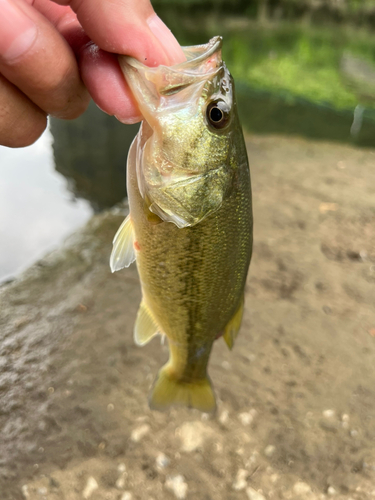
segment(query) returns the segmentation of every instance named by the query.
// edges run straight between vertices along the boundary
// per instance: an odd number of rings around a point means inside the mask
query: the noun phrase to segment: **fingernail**
[[[164,49],[169,59],[170,64],[176,64],[187,60],[178,42],[170,30],[156,14],[154,14],[147,19],[147,23],[150,29],[159,41]]]
[[[35,40],[37,35],[37,29],[34,23],[19,7],[10,0],[0,0],[0,10],[1,14],[0,19],[0,30],[1,34],[0,41],[0,57],[4,60],[9,61],[13,61],[27,51],[31,47]]]

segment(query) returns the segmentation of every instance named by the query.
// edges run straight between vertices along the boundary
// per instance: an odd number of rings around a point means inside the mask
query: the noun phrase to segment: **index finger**
[[[185,57],[180,46],[172,33],[168,30],[155,13],[149,0],[53,0],[59,5],[69,5],[76,14],[79,21],[88,36],[102,49],[108,52],[132,56],[152,67],[161,64],[171,65],[183,61]]]

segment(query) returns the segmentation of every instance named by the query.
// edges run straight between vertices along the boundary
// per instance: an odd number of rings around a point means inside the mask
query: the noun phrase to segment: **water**
[[[313,28],[295,24],[283,24],[264,27],[243,19],[218,18],[214,16],[205,16],[197,20],[190,17],[176,20],[171,10],[162,14],[182,44],[202,43],[215,34],[222,33],[224,37],[223,55],[235,78],[241,119],[246,130],[258,134],[281,134],[298,135],[315,139],[351,143],[364,147],[375,147],[375,73],[371,64],[375,61],[375,37],[369,33],[337,28]],[[94,213],[116,204],[126,196],[125,175],[126,154],[138,126],[124,126],[91,104],[86,113],[77,120],[70,122],[51,119],[49,129],[32,147],[16,150],[0,148],[0,282],[12,277],[48,251],[58,246],[67,235],[83,224]],[[361,80],[357,78],[358,72],[350,70],[361,67]]]
[[[53,137],[48,129],[34,145],[23,149],[13,150],[1,147],[0,151],[0,280],[3,281],[14,276],[45,253],[60,244],[64,238],[90,218],[93,211],[89,203],[84,200],[75,199],[67,188],[67,182],[61,175],[57,175],[54,166],[52,146]]]
[[[14,150],[0,146],[0,281],[5,281],[12,278],[47,252],[59,246],[67,236],[87,221],[93,213],[114,205],[126,196],[125,169],[127,150],[137,130],[137,126],[124,126],[102,112],[92,103],[86,113],[74,122],[66,122],[52,119],[48,129],[36,143],[30,147]]]

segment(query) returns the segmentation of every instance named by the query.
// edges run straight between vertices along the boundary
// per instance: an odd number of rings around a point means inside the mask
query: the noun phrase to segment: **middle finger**
[[[0,0],[0,6],[2,14],[0,20],[0,72],[23,92],[36,104],[47,113],[62,118],[74,118],[78,116],[86,109],[89,99],[88,94],[81,80],[76,60],[73,52],[65,40],[48,20],[31,6],[22,0]]]

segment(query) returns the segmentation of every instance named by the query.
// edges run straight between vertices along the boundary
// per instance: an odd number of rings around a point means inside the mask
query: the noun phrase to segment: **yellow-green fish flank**
[[[129,265],[136,256],[143,296],[135,327],[136,343],[144,344],[157,333],[165,334],[168,339],[170,354],[169,362],[159,373],[150,396],[150,407],[162,410],[174,404],[194,407],[204,411],[214,411],[215,400],[207,373],[207,367],[213,342],[222,335],[231,349],[240,326],[242,316],[244,288],[252,250],[252,214],[250,178],[246,150],[237,112],[232,78],[221,58],[221,38],[217,37],[204,46],[184,48],[187,61],[173,67],[148,68],[133,59],[121,58],[120,63],[145,119],[129,153],[128,164],[128,192],[130,212],[129,217],[115,237],[111,263],[112,271]]]

